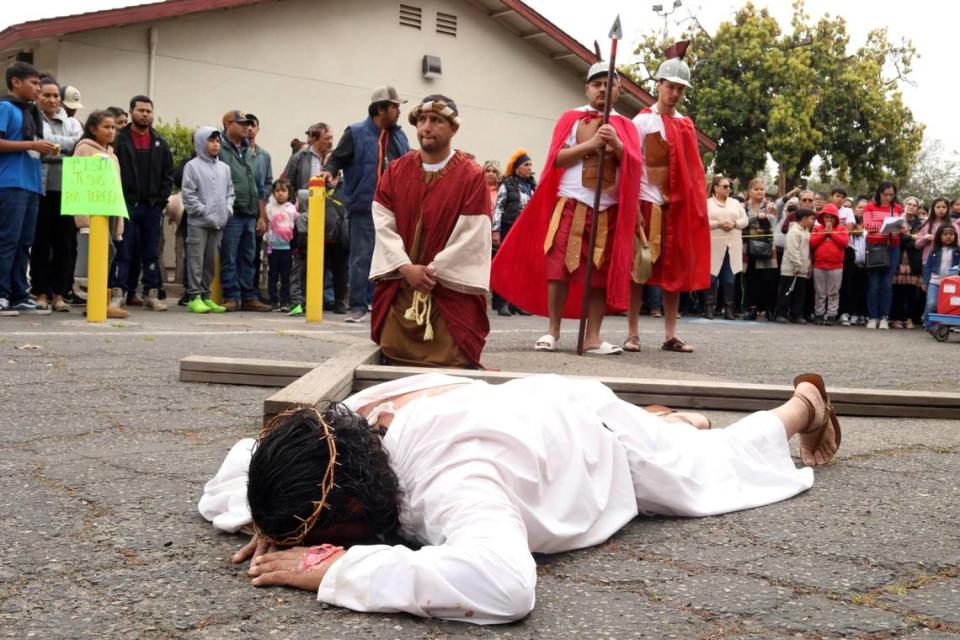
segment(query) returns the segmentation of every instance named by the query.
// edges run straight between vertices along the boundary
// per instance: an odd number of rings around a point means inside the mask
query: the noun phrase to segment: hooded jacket
[[[79,121],[67,115],[62,106],[54,116],[48,117],[41,112],[43,123],[43,139],[61,145],[61,153],[56,156],[42,156],[41,159],[44,177],[45,192],[51,191],[60,192],[62,184],[62,169],[63,157],[71,155],[76,144],[83,135],[83,128]]]
[[[817,222],[810,236],[810,244],[813,255],[813,268],[824,270],[839,270],[843,268],[845,250],[849,242],[849,235],[846,226],[839,223],[839,215],[825,209],[817,215]],[[827,233],[824,220],[825,214],[833,215],[836,221],[831,233]]]
[[[781,276],[809,278],[811,273],[810,250],[810,242],[811,232],[803,227],[799,222],[791,221],[785,243],[785,250],[781,266]]]
[[[197,155],[185,165],[183,173],[182,196],[188,226],[223,229],[232,214],[235,197],[234,187],[229,166],[219,159],[209,155],[206,148],[209,137],[218,130],[211,127],[200,127],[194,134],[194,147]]]

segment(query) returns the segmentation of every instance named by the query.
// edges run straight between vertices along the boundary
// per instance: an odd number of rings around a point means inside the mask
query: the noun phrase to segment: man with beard
[[[234,532],[251,525],[256,537],[232,558],[238,564],[253,555],[250,571],[255,586],[284,585],[315,591],[319,601],[364,612],[397,612],[483,624],[507,623],[525,617],[534,607],[537,572],[532,553],[557,553],[601,544],[640,513],[695,517],[714,515],[771,504],[798,494],[813,486],[813,469],[795,467],[787,441],[797,434],[804,465],[826,465],[836,452],[842,435],[820,375],[797,376],[793,398],[773,410],[755,413],[724,429],[702,429],[653,414],[620,399],[600,382],[549,375],[523,378],[497,385],[441,374],[427,374],[399,379],[361,391],[344,402],[321,409],[301,408],[276,416],[258,437],[237,442],[205,490],[198,509],[217,529]],[[398,543],[398,538],[418,542],[417,551]],[[276,552],[271,545],[294,548]]]
[[[491,216],[489,199],[482,169],[450,144],[461,123],[456,102],[443,95],[429,95],[409,113],[409,121],[416,126],[421,150],[408,153],[393,163],[381,179],[373,203],[376,242],[369,276],[377,282],[374,297],[371,336],[388,359],[402,364],[453,367],[477,367],[489,328],[485,297],[489,284],[491,245]]]
[[[368,308],[368,293],[371,263],[375,240],[375,231],[371,208],[373,197],[379,182],[390,163],[410,150],[406,136],[397,123],[400,115],[400,104],[405,102],[393,86],[385,86],[374,89],[368,109],[368,118],[347,127],[330,157],[326,162],[322,176],[330,183],[342,169],[344,177],[342,196],[349,213],[350,239],[349,269],[350,309],[345,320],[349,322],[363,322]]]

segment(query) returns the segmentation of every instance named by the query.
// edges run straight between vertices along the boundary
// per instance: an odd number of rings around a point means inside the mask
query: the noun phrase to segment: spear
[[[578,334],[577,347],[578,356],[583,354],[583,345],[589,306],[593,265],[593,257],[597,239],[598,217],[602,191],[602,181],[606,144],[598,150],[597,176],[589,244],[589,249],[585,277],[584,290]],[[619,14],[608,33],[611,43],[602,125],[608,125],[612,106],[612,90],[618,41],[623,37]],[[599,57],[599,48],[595,42],[595,47]]]

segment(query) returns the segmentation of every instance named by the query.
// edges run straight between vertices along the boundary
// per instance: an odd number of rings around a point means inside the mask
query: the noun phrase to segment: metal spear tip
[[[618,14],[612,26],[608,37],[614,40],[618,40],[623,39],[623,35],[620,18],[619,14]]]

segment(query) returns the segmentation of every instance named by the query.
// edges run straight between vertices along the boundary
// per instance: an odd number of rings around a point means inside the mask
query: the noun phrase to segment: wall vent
[[[441,12],[437,12],[436,23],[436,33],[456,37],[457,33],[457,16],[455,15]]]
[[[399,13],[399,25],[414,28],[420,30],[422,27],[422,8],[404,4],[400,4]]]

